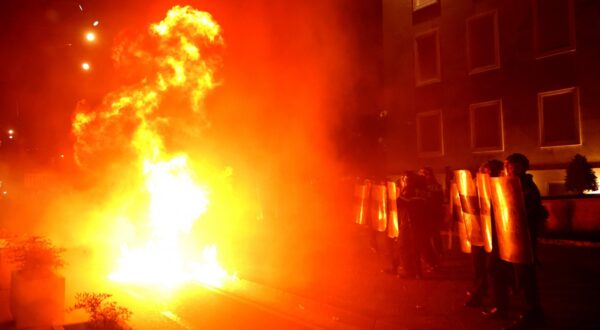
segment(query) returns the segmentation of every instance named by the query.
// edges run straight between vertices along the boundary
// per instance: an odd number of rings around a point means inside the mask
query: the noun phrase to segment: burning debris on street
[[[194,280],[218,286],[228,275],[216,261],[217,247],[213,245],[195,251],[191,234],[194,223],[201,220],[210,203],[211,195],[218,195],[217,190],[223,188],[208,185],[220,181],[226,184],[227,177],[215,179],[202,175],[226,176],[226,169],[205,168],[211,164],[202,163],[203,159],[192,159],[185,148],[195,149],[194,145],[202,143],[203,128],[209,124],[204,113],[203,103],[205,95],[217,85],[214,76],[220,62],[216,53],[223,43],[219,26],[208,13],[185,7],[176,6],[169,11],[164,20],[150,27],[147,35],[140,35],[129,44],[120,45],[115,60],[130,56],[147,66],[147,74],[138,82],[106,96],[99,107],[92,109],[78,109],[74,117],[73,132],[76,138],[74,156],[80,166],[98,163],[119,165],[101,172],[106,176],[118,177],[120,182],[108,193],[113,202],[107,205],[117,210],[127,210],[124,214],[102,209],[101,214],[113,214],[116,218],[103,220],[109,223],[117,218],[133,230],[129,241],[121,242],[122,250],[117,269],[109,277],[114,281],[163,285],[168,286]],[[198,166],[206,166],[203,170],[197,171]]]

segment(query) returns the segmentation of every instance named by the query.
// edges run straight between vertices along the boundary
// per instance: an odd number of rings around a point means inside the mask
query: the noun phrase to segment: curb
[[[582,241],[573,240],[555,239],[543,239],[542,238],[538,239],[538,243],[549,245],[566,246],[585,247],[596,248],[600,248],[600,242]]]

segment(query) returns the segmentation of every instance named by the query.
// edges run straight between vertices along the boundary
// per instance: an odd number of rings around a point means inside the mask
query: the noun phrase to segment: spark
[[[99,25],[99,21],[97,20],[95,21],[91,24],[95,27]]]
[[[89,63],[85,62],[81,64],[81,66],[84,71],[89,71],[90,69],[91,68]]]
[[[93,42],[94,41],[96,37],[94,33],[92,32],[87,32],[85,36],[86,40],[90,42]]]

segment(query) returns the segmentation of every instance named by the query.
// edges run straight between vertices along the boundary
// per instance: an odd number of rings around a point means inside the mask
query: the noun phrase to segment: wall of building
[[[412,0],[383,0],[384,82],[384,108],[390,112],[393,128],[388,138],[393,147],[392,155],[388,157],[388,170],[392,172],[429,165],[440,171],[446,166],[454,168],[475,168],[484,161],[493,158],[504,159],[509,153],[520,152],[528,156],[534,169],[564,169],[567,162],[577,153],[584,154],[592,164],[600,161],[600,102],[600,63],[600,24],[597,19],[600,13],[600,2],[592,0],[573,0],[576,43],[574,51],[538,59],[534,46],[534,0],[474,0],[452,1],[440,0],[435,4],[413,12]],[[540,148],[538,93],[576,86],[579,94],[582,139],[580,145],[548,148]],[[475,15],[497,10],[498,23],[500,68],[469,75],[467,52],[467,19]],[[474,152],[471,146],[469,104],[498,99],[502,101],[504,150],[488,152]],[[415,83],[415,68],[414,41],[415,35],[438,28],[441,77],[441,81],[418,87]],[[431,156],[419,154],[417,146],[416,114],[439,109],[442,113],[443,133],[443,154]]]

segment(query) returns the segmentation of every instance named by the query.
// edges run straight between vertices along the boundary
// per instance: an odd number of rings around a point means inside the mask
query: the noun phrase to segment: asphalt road
[[[309,329],[313,328],[299,320],[295,320],[264,306],[247,301],[232,295],[198,285],[190,284],[174,293],[170,294],[146,291],[140,288],[136,289],[123,287],[119,300],[133,311],[131,325],[136,329],[174,329],[253,329],[276,330],[285,329],[294,330]]]

